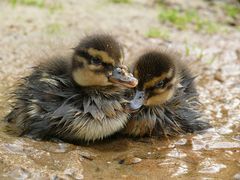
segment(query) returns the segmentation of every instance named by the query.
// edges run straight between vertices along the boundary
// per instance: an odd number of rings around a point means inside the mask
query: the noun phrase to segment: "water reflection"
[[[227,172],[231,172],[233,176],[238,176],[240,164],[240,148],[239,135],[236,134],[230,138],[221,134],[215,129],[211,129],[203,134],[182,136],[182,137],[167,139],[160,139],[148,138],[141,140],[134,140],[126,138],[117,138],[113,140],[95,144],[91,144],[83,146],[77,146],[60,142],[46,142],[36,141],[26,138],[20,138],[10,137],[1,132],[0,142],[0,161],[3,167],[0,171],[1,177],[28,179],[37,178],[69,178],[82,179],[83,177],[90,178],[102,177],[115,178],[143,178],[148,177],[150,172],[150,177],[160,176],[173,177],[189,178],[192,174],[196,177],[214,178],[220,174],[227,175]]]
[[[220,171],[221,169],[226,168],[226,165],[217,163],[212,159],[211,158],[207,158],[203,160],[200,164],[200,168],[199,172],[204,174],[207,173],[207,174],[210,173],[216,173]]]

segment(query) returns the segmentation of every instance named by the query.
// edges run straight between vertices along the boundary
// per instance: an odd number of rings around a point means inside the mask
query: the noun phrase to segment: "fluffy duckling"
[[[57,58],[36,66],[30,76],[24,77],[24,82],[20,84],[15,93],[16,101],[13,105],[13,110],[5,117],[6,126],[6,130],[16,133],[20,136],[26,135],[38,139],[44,139],[57,138],[66,141],[92,141],[104,138],[122,129],[126,123],[128,118],[128,113],[124,112],[124,105],[126,101],[123,97],[124,90],[123,86],[128,87],[135,87],[138,81],[127,71],[126,67],[122,65],[121,59],[123,54],[121,46],[112,36],[99,34],[85,37],[74,50],[71,61],[65,59]]]
[[[123,132],[132,136],[142,136],[146,135],[163,136],[172,136],[183,133],[191,133],[197,131],[203,130],[210,127],[208,123],[200,120],[198,95],[194,83],[194,78],[186,66],[177,60],[175,56],[167,52],[156,51],[154,50],[146,53],[140,56],[134,67],[133,74],[138,79],[138,83],[135,94],[129,105],[129,110],[134,111]]]

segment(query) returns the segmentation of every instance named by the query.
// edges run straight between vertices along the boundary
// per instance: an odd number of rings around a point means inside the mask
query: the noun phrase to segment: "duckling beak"
[[[145,96],[145,92],[143,91],[139,91],[137,90],[135,95],[133,99],[133,100],[130,101],[129,105],[129,109],[133,111],[138,110],[144,103]]]
[[[120,84],[124,86],[129,88],[133,88],[138,84],[138,80],[135,78],[134,78],[132,74],[127,71],[127,70],[123,68],[118,67],[114,69],[109,77],[109,81],[113,83]]]

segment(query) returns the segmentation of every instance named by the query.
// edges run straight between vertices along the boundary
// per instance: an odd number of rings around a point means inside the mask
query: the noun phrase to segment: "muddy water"
[[[24,138],[9,137],[1,133],[0,141],[0,175],[1,179],[62,179],[81,179],[84,177],[88,179],[159,179],[174,178],[193,179],[215,178],[222,179],[230,179],[234,177],[239,180],[240,166],[240,139],[236,129],[232,129],[236,132],[222,135],[217,132],[213,129],[206,133],[199,135],[188,135],[173,139],[159,139],[147,138],[134,140],[123,138],[117,138],[92,145],[85,145],[77,146],[59,142],[39,142]]]
[[[240,122],[239,107],[240,103],[239,96],[240,89],[238,76],[239,74],[239,65],[226,63],[223,68],[224,61],[223,60],[220,75],[218,70],[214,71],[211,67],[198,64],[193,66],[200,66],[196,72],[205,74],[198,77],[198,87],[200,94],[200,98],[203,104],[204,118],[208,119],[214,127],[206,132],[201,134],[191,135],[185,135],[175,138],[166,139],[148,138],[134,139],[117,137],[96,143],[78,145],[78,146],[61,142],[46,142],[36,141],[26,138],[12,137],[0,131],[0,179],[108,179],[173,179],[177,178],[188,179],[240,179]],[[10,109],[6,105],[8,101],[4,95],[8,89],[8,85],[1,87],[1,117]],[[226,70],[231,68],[231,72]]]
[[[239,30],[235,29],[224,35],[213,35],[197,34],[190,30],[183,31],[171,30],[173,43],[155,39],[144,38],[146,27],[157,26],[162,26],[157,20],[157,10],[151,6],[145,6],[149,1],[140,0],[130,5],[111,5],[102,4],[95,0],[89,0],[85,5],[82,1],[73,0],[69,1],[61,1],[63,8],[51,14],[46,9],[26,6],[16,6],[14,11],[9,4],[0,2],[1,21],[0,33],[0,120],[10,109],[8,95],[11,87],[16,84],[17,80],[30,72],[30,67],[34,65],[39,51],[48,47],[54,37],[45,34],[45,26],[49,25],[56,28],[61,24],[61,33],[54,35],[56,39],[61,39],[67,49],[72,46],[72,40],[80,36],[79,32],[87,32],[94,29],[98,23],[98,28],[109,32],[113,31],[125,45],[126,59],[131,61],[129,54],[137,54],[138,50],[144,48],[150,44],[158,46],[163,45],[168,47],[172,46],[184,55],[187,47],[189,49],[184,58],[191,61],[194,73],[198,75],[197,83],[205,119],[209,120],[214,127],[203,134],[191,135],[186,135],[170,139],[143,138],[139,139],[121,138],[117,137],[97,143],[78,146],[61,142],[39,142],[27,138],[13,137],[6,134],[0,130],[0,179],[135,179],[240,179],[240,57]],[[52,46],[55,55],[60,43],[54,41]],[[34,51],[34,55],[30,57],[27,52]],[[200,1],[204,8],[205,1]]]

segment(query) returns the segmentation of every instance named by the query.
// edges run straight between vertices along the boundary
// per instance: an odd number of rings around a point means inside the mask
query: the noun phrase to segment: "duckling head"
[[[133,99],[129,105],[131,110],[135,110],[139,109],[142,105],[147,106],[153,106],[162,105],[173,97],[174,93],[179,81],[178,70],[174,58],[170,55],[165,52],[157,51],[150,51],[140,56],[134,67],[134,72],[133,70],[134,75],[138,80],[138,84],[136,88],[136,93]]]
[[[123,51],[121,46],[112,36],[104,34],[98,35],[93,35],[85,37],[74,50],[72,61],[72,67],[71,71],[73,79],[78,85],[87,87],[92,86],[109,86],[119,84],[123,86],[130,87],[135,87],[137,84],[137,80],[132,74],[128,72],[126,66],[122,65]]]

